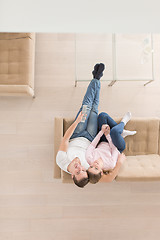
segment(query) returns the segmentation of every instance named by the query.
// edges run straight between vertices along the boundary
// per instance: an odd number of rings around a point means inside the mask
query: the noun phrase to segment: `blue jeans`
[[[84,137],[88,139],[89,141],[93,141],[93,140],[97,134],[98,128],[98,109],[99,101],[100,89],[101,85],[99,80],[95,79],[93,79],[90,83],[88,87],[85,95],[83,99],[82,105],[75,119],[76,119],[79,114],[82,110],[83,105],[87,105],[87,114],[85,122],[81,122],[78,124],[71,137],[71,139],[79,137]]]
[[[100,131],[103,124],[107,124],[109,125],[111,130],[110,131],[110,135],[113,143],[117,148],[122,153],[125,148],[125,142],[121,134],[123,131],[124,127],[124,123],[122,122],[121,121],[118,125],[107,113],[103,112],[99,114],[98,119],[98,130]],[[108,142],[104,134],[103,135],[100,140],[100,142]]]

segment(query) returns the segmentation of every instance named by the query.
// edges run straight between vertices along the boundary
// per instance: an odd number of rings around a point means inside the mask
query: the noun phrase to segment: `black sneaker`
[[[97,63],[94,67],[94,70],[92,72],[94,79],[95,77],[95,76],[98,70],[100,64]]]
[[[103,75],[103,72],[105,68],[105,65],[102,63],[100,63],[98,68],[97,72],[94,77],[99,80]]]

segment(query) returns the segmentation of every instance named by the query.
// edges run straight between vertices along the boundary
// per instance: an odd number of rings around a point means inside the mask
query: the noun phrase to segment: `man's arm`
[[[103,175],[101,179],[99,180],[102,182],[112,182],[118,174],[119,171],[122,165],[126,158],[126,157],[123,153],[119,155],[116,166],[115,167],[115,168],[106,175]]]
[[[81,111],[77,118],[73,123],[67,130],[64,135],[63,139],[62,140],[58,151],[62,151],[66,152],[68,148],[68,146],[69,140],[73,133],[79,122],[81,122],[83,115]]]

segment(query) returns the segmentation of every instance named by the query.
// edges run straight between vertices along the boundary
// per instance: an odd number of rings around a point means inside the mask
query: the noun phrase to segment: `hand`
[[[78,116],[76,120],[74,121],[78,124],[80,121],[81,123],[82,117],[85,115],[81,112],[83,111],[81,111]]]
[[[104,134],[106,137],[109,133],[110,135],[110,127],[108,126],[105,131]]]
[[[123,153],[119,155],[118,160],[119,163],[123,164],[126,159],[126,157],[124,153]]]
[[[103,132],[103,134],[106,130],[108,126],[108,124],[103,124],[101,128],[101,129]]]
[[[106,137],[108,134],[110,134],[110,129],[109,125],[105,124],[103,124],[101,129]]]

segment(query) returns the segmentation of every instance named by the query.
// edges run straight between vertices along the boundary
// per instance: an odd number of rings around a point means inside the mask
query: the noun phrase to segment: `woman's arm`
[[[120,153],[115,145],[113,143],[110,135],[109,133],[106,137],[106,139],[107,139],[111,150],[111,154],[113,161],[117,161],[118,157]]]
[[[93,140],[90,145],[92,145],[95,149],[100,139],[104,133],[102,129],[100,132],[99,130],[99,132]]]
[[[123,153],[119,155],[116,166],[115,167],[115,168],[106,175],[103,175],[101,179],[99,180],[102,182],[112,182],[118,174],[119,171],[126,158],[126,157]]]
[[[105,130],[104,129],[104,134],[106,138],[108,141],[108,142],[110,149],[112,158],[114,162],[117,162],[118,157],[120,153],[117,148],[113,143],[110,135],[110,129],[109,125],[103,125],[102,124],[102,128],[104,126]]]
[[[80,112],[77,118],[73,123],[67,130],[64,135],[63,139],[62,140],[58,151],[62,151],[66,152],[68,148],[68,146],[69,140],[73,133],[79,122],[81,122],[83,116],[82,112]]]
[[[102,129],[96,136],[91,143],[87,149],[86,154],[85,156],[88,163],[91,164],[92,164],[93,160],[94,149],[95,149],[100,139],[103,134],[103,133]]]
[[[93,140],[91,144],[95,149],[99,141],[102,136],[106,131],[106,129],[108,126],[109,125],[105,124],[103,125],[102,125],[101,129],[94,139]]]

